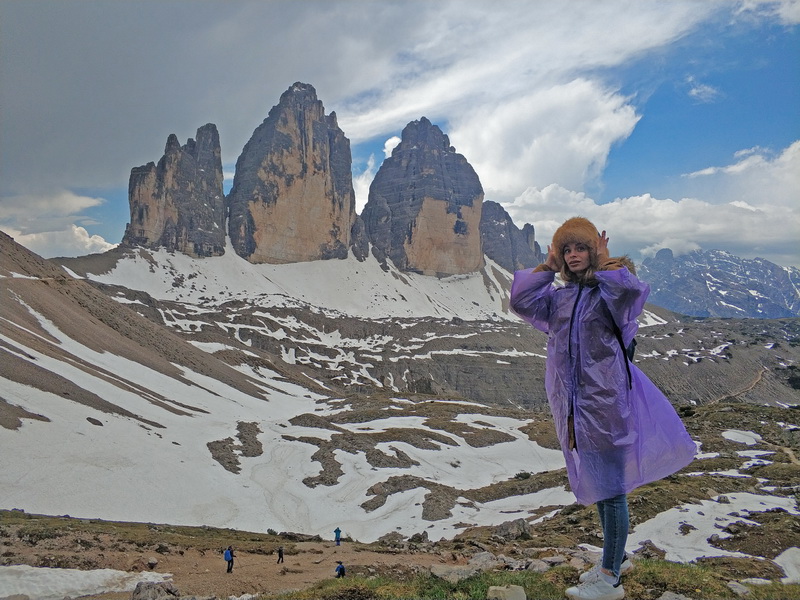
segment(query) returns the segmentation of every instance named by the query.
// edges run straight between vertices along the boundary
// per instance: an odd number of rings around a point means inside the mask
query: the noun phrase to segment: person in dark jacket
[[[581,584],[566,590],[567,597],[577,600],[619,600],[624,597],[619,575],[633,566],[624,556],[629,524],[627,494],[635,488],[670,475],[691,463],[697,449],[670,402],[625,354],[638,329],[637,319],[643,309],[650,287],[636,277],[633,263],[626,257],[609,257],[607,232],[600,233],[589,220],[577,216],[564,222],[555,233],[545,262],[535,268],[515,272],[511,293],[511,308],[518,316],[548,335],[545,381],[547,396],[566,465],[570,486],[578,502],[585,505],[596,503],[605,539],[601,564],[581,576]]]
[[[345,573],[346,571],[344,566],[343,565],[342,561],[335,561],[337,562],[337,566],[335,569],[335,578],[343,578],[345,577]]]
[[[283,563],[284,561],[284,550],[283,546],[279,546],[277,552],[278,557],[277,562],[278,563]]]

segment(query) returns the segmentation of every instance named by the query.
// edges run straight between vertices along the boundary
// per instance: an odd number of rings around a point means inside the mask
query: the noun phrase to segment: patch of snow
[[[62,269],[63,269],[72,277],[76,279],[84,279],[84,277],[79,275],[67,267],[62,265]]]
[[[121,304],[133,304],[146,305],[138,300],[131,300],[123,296],[112,296],[111,298],[115,301]]]
[[[792,514],[800,515],[796,500],[789,498],[766,496],[749,493],[725,494],[730,503],[718,503],[718,498],[685,504],[668,510],[647,521],[636,526],[629,536],[626,548],[629,552],[635,551],[640,544],[649,539],[657,546],[666,552],[666,560],[687,563],[703,557],[737,556],[748,557],[746,554],[724,550],[710,545],[708,538],[715,533],[721,538],[726,538],[731,536],[720,529],[728,524],[741,521],[753,526],[759,523],[731,514],[745,515],[749,513],[763,512],[775,508],[781,508]],[[790,552],[789,558],[796,556]]]
[[[25,565],[12,565],[10,566],[0,566],[0,597],[4,598],[17,595],[39,600],[61,600],[66,597],[74,597],[116,592],[133,592],[138,582],[159,582],[171,580],[173,575],[153,572],[132,573],[109,569],[86,570],[32,567]]]
[[[739,443],[742,443],[748,445],[754,445],[761,442],[762,440],[761,436],[753,432],[737,430],[727,430],[722,433],[723,438]]]
[[[800,548],[796,547],[790,547],[772,560],[784,570],[786,577],[782,578],[781,582],[785,584],[795,584],[800,583]]]

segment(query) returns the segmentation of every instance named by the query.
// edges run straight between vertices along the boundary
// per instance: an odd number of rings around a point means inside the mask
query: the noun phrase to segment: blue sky
[[[600,189],[595,195],[600,202],[636,194],[646,190],[658,195],[674,194],[681,186],[670,181],[705,165],[728,164],[736,151],[760,146],[776,151],[787,147],[798,138],[800,130],[800,41],[797,28],[788,30],[780,24],[763,23],[751,28],[731,28],[722,24],[710,25],[675,46],[663,60],[642,60],[620,74],[622,92],[630,95],[643,94],[642,103],[636,102],[641,118],[630,137],[611,151]],[[652,74],[653,62],[659,63],[656,75]]]
[[[174,132],[183,143],[208,121],[219,128],[225,168],[230,173],[245,142],[286,89],[297,80],[314,85],[327,113],[333,110],[351,143],[358,212],[366,201],[369,182],[404,125],[423,116],[438,124],[478,173],[488,199],[503,203],[518,226],[532,222],[543,247],[562,220],[579,213],[610,232],[612,250],[640,260],[666,246],[678,253],[717,247],[751,259],[758,255],[783,265],[800,266],[800,4],[797,0],[583,1],[550,2],[325,0],[222,1],[0,0],[0,228],[43,256],[79,255],[103,250],[120,241],[128,220],[127,181],[131,168],[160,159],[168,135]]]

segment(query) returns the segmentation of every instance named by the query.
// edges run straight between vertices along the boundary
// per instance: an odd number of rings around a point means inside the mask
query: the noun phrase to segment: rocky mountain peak
[[[362,215],[375,256],[384,263],[388,257],[399,269],[442,276],[479,271],[483,265],[480,230],[483,189],[476,173],[463,155],[457,153],[439,127],[423,117],[404,127],[400,143],[380,167],[370,187],[369,198]]]
[[[350,143],[339,127],[334,113],[327,117],[312,85],[297,82],[281,95],[279,103],[270,110],[268,116],[254,132],[237,161],[233,186],[227,199],[230,211],[229,232],[236,253],[254,263],[282,263],[346,257],[350,246],[363,259],[366,246],[363,230],[355,213],[355,196],[352,183]]]
[[[198,128],[195,139],[190,138],[183,147],[174,133],[168,136],[163,156],[157,164],[151,163],[132,169],[129,182],[130,219],[122,243],[126,246],[161,247],[195,256],[214,256],[223,254],[225,245],[224,220],[225,214],[220,142],[216,126],[210,123]]]
[[[455,153],[455,148],[450,145],[449,137],[441,131],[439,127],[431,123],[427,118],[423,116],[418,120],[408,123],[404,129],[401,136],[401,144],[395,147],[394,151],[409,151],[421,146],[433,150],[438,150]]]
[[[544,261],[546,257],[541,252],[539,245],[535,240],[535,233],[532,224],[526,224],[521,230],[516,226],[508,213],[499,203],[491,201],[483,201],[480,229],[484,254],[511,273],[517,270],[534,267]]]

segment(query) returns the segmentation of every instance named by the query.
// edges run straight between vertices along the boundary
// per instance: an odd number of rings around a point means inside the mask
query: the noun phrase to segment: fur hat
[[[588,246],[590,253],[590,261],[593,267],[597,268],[597,243],[600,235],[599,232],[592,222],[585,218],[581,217],[573,217],[564,222],[556,231],[553,237],[551,245],[555,252],[558,269],[562,270],[564,266],[563,253],[565,245],[572,243],[582,243]]]

